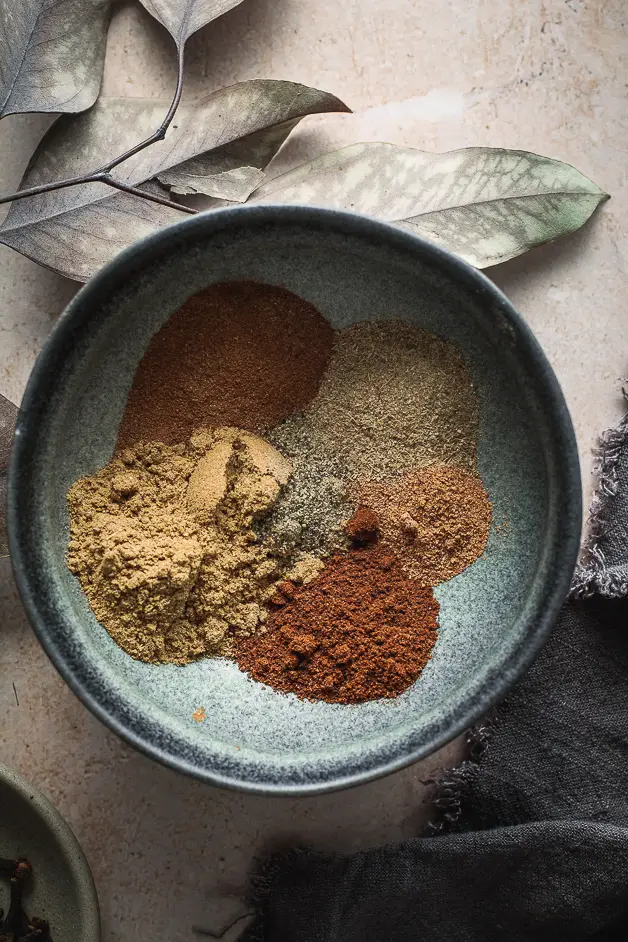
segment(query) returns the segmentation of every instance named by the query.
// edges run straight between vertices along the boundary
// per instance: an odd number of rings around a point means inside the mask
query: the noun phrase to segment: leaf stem
[[[183,86],[184,45],[179,45],[177,53],[177,80],[174,95],[168,110],[160,126],[147,138],[95,171],[78,176],[35,186],[21,190],[9,195],[0,196],[0,205],[45,193],[92,182],[100,182],[119,190],[136,195],[153,202],[191,214],[196,214],[197,210],[133,186],[121,183],[111,176],[111,170],[131,157],[158,141],[163,140],[180,104]]]
[[[146,139],[128,150],[101,168],[101,173],[108,173],[117,166],[142,150],[156,142],[164,139],[167,131],[175,115],[181,100],[183,85],[184,51],[184,45],[182,44],[178,47],[177,58],[177,82],[173,98],[167,113],[158,129]]]
[[[197,214],[198,210],[184,205],[144,190],[140,187],[131,186],[120,182],[104,173],[101,177],[98,177],[96,182],[102,182],[124,192],[136,195],[148,200],[167,207],[173,208],[188,214]]]
[[[36,186],[21,190],[13,194],[4,196],[0,196],[0,205],[5,203],[14,201],[48,192],[89,182],[106,182],[99,176],[99,172],[96,172],[88,174]]]

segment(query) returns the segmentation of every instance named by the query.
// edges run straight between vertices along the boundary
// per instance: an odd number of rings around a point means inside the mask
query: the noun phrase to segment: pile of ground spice
[[[406,573],[423,585],[435,586],[459,574],[481,556],[485,549],[491,525],[491,504],[479,476],[457,467],[433,465],[384,483],[363,483],[355,488],[355,494],[362,504],[376,513],[382,541],[394,551]]]
[[[269,602],[274,609],[268,620],[265,633],[250,639],[237,639],[235,653],[239,667],[256,680],[304,699],[346,704],[396,696],[415,682],[428,661],[437,637],[438,604],[432,590],[407,577],[394,555],[376,545],[333,556],[315,580],[301,588],[283,582]]]
[[[306,417],[301,414],[290,418],[269,433],[269,441],[292,462],[293,472],[290,480],[270,513],[258,528],[261,537],[280,555],[292,555],[297,549],[323,557],[338,549],[346,547],[346,541],[343,532],[344,521],[352,514],[355,504],[348,492],[346,466],[313,440]]]
[[[312,438],[347,469],[348,476],[354,480],[382,480],[413,469],[435,463],[456,465],[475,470],[477,433],[479,418],[478,399],[469,373],[459,353],[453,345],[417,328],[398,321],[380,323],[363,322],[338,333],[330,362],[317,395],[306,414]]]
[[[119,432],[118,450],[141,441],[159,441],[169,444],[185,441],[199,426],[234,426],[259,432],[303,408],[313,399],[330,357],[334,336],[333,329],[313,306],[284,288],[251,282],[232,282],[214,285],[190,298],[154,336],[136,372]]]
[[[77,482],[68,493],[72,531],[67,563],[80,582],[96,617],[125,651],[139,660],[183,664],[203,656],[232,656],[254,679],[306,699],[348,704],[398,695],[418,679],[436,642],[439,609],[432,587],[460,573],[484,552],[491,521],[491,503],[475,471],[479,410],[477,394],[463,359],[453,345],[403,322],[361,323],[336,333],[312,305],[283,288],[250,282],[232,282],[213,286],[189,299],[154,336],[136,373],[119,433],[116,456],[106,468]]]
[[[368,507],[363,506],[359,506],[356,512],[349,521],[345,524],[345,531],[348,537],[355,546],[364,546],[375,542],[379,539],[381,532],[381,526],[379,518],[374,510]]]
[[[68,495],[71,531],[67,565],[78,578],[96,617],[122,648],[134,658],[155,663],[186,663],[201,656],[228,654],[233,633],[252,634],[264,624],[268,613],[265,603],[276,581],[288,577],[304,582],[316,575],[321,565],[317,559],[303,555],[281,563],[256,540],[252,522],[267,513],[290,476],[291,464],[261,438],[235,428],[199,431],[189,442],[171,447],[161,443],[141,444],[123,451],[103,469],[74,483]]]

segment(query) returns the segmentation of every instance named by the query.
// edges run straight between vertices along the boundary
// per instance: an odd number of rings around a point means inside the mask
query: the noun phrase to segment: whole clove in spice
[[[359,506],[356,512],[347,523],[345,526],[345,531],[354,545],[360,546],[376,542],[380,534],[380,524],[378,516],[371,508],[363,506]]]
[[[29,883],[33,875],[33,867],[26,858],[10,859],[0,858],[0,876],[8,880],[10,888],[10,901],[6,916],[0,908],[0,942],[52,942],[48,921],[37,917],[28,917],[23,908],[23,894],[25,886]]]

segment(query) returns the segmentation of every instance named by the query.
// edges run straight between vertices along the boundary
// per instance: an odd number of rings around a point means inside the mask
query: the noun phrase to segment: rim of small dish
[[[60,317],[33,367],[19,412],[9,470],[9,547],[16,580],[26,612],[43,648],[65,681],[94,715],[126,741],[163,764],[214,785],[265,795],[306,795],[350,787],[396,771],[435,752],[469,727],[498,702],[528,667],[545,643],[567,594],[579,551],[582,513],[580,469],[573,425],[558,381],[532,330],[504,294],[484,275],[457,256],[407,231],[359,214],[320,207],[267,204],[229,208],[193,216],[142,239],[119,254],[82,287]],[[37,550],[28,536],[29,503],[22,493],[37,442],[39,420],[46,411],[46,387],[52,386],[69,339],[87,323],[97,303],[170,252],[232,228],[259,228],[280,224],[306,226],[385,244],[426,261],[468,290],[485,298],[515,333],[543,403],[555,454],[562,458],[554,473],[557,479],[555,502],[544,545],[550,560],[546,574],[537,570],[510,645],[496,664],[484,664],[459,691],[455,704],[428,711],[409,731],[406,725],[343,750],[344,761],[334,761],[333,770],[307,781],[280,781],[247,777],[245,757],[230,763],[238,771],[227,774],[191,761],[169,736],[170,748],[164,748],[152,724],[135,716],[132,723],[128,702],[113,689],[105,699],[87,669],[68,658],[59,643],[51,615],[32,587],[28,569]],[[528,604],[534,594],[538,603]]]
[[[46,796],[12,769],[0,762],[0,782],[7,786],[21,798],[35,813],[44,829],[53,833],[62,853],[70,868],[81,906],[77,914],[82,934],[81,938],[82,942],[99,942],[101,935],[100,910],[96,888],[90,868],[84,853],[75,835],[63,817]]]

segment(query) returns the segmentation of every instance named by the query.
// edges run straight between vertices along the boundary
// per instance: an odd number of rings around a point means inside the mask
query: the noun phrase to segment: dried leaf
[[[0,0],[0,117],[10,114],[29,112],[53,112],[76,113],[91,107],[99,93],[104,61],[106,38],[111,9],[111,0]]]
[[[182,48],[189,37],[205,25],[241,3],[243,0],[140,0],[149,13],[162,23],[175,40],[178,48]]]
[[[200,193],[212,197],[237,202],[244,202],[265,180],[263,169],[269,164],[300,119],[287,121],[255,133],[186,162],[159,175],[159,180],[170,187],[173,194],[188,195]]]
[[[94,183],[55,191],[13,203],[0,231],[0,241],[44,265],[77,280],[85,280],[127,244],[183,216],[179,211],[145,202],[139,197],[119,193],[103,184]],[[256,132],[317,111],[347,111],[346,106],[332,95],[288,81],[256,80],[225,88],[198,102],[182,106],[165,139],[136,154],[114,171],[119,181],[136,186],[210,150],[227,145]],[[148,135],[159,123],[167,105],[156,100],[123,99],[100,99],[92,110],[80,116],[59,118],[40,143],[21,182],[21,189],[94,170],[110,158]]]
[[[483,148],[467,148],[437,155],[384,143],[362,143],[331,152],[265,183],[253,196],[253,202],[307,203],[363,212],[400,225],[452,251],[480,269],[506,261],[539,244],[547,242],[581,227],[600,203],[608,198],[604,191],[570,165],[523,151]]]
[[[0,557],[8,554],[7,525],[7,481],[9,460],[12,438],[18,411],[17,406],[0,394]]]
[[[196,195],[201,194],[231,202],[245,202],[250,194],[262,184],[266,176],[264,172],[257,168],[234,162],[234,166],[212,170],[208,173],[189,171],[180,182],[161,178],[165,183],[170,183],[170,190],[172,195]],[[198,168],[199,171],[206,168]]]

